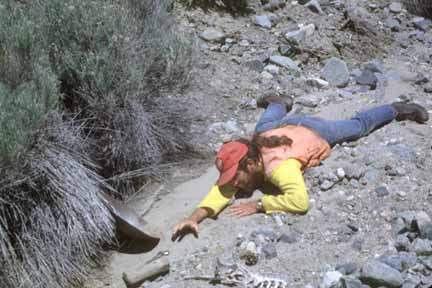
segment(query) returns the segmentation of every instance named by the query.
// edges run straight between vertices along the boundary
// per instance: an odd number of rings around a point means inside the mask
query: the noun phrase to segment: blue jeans
[[[255,128],[255,133],[259,134],[266,131],[286,125],[290,125],[303,126],[314,130],[332,146],[345,142],[356,140],[389,123],[396,117],[397,111],[390,105],[384,105],[376,107],[360,113],[354,117],[348,120],[328,120],[321,118],[308,116],[300,114],[287,114],[285,105],[278,103],[271,103],[263,113],[260,118]]]

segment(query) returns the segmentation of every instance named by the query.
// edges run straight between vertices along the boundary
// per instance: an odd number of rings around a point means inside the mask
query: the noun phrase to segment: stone
[[[356,84],[368,86],[374,89],[376,88],[378,80],[374,72],[365,69],[362,72],[358,77],[355,77]]]
[[[299,30],[291,31],[284,34],[284,37],[290,44],[298,46],[298,45],[306,39],[306,32],[300,29]]]
[[[327,180],[326,180],[320,185],[320,189],[323,191],[326,191],[330,189],[334,186],[335,183],[331,181]]]
[[[269,242],[274,242],[278,241],[279,237],[279,235],[272,229],[261,229],[254,231],[251,234],[252,239],[253,238],[257,238],[258,236],[262,236]]]
[[[271,56],[269,61],[272,63],[288,69],[291,70],[298,71],[299,69],[299,68],[296,62],[295,62],[290,58],[289,57],[274,55],[276,56]]]
[[[342,286],[341,280],[343,276],[343,274],[338,271],[328,271],[330,272],[326,272],[323,278],[322,285],[323,288],[337,288]]]
[[[394,2],[389,5],[389,9],[391,12],[396,14],[401,13],[402,9],[402,4],[398,2]]]
[[[360,280],[364,283],[373,287],[383,286],[388,287],[401,287],[404,281],[402,275],[399,271],[384,263],[375,260],[371,260],[366,262],[361,269],[360,274]]]
[[[304,95],[296,99],[296,103],[305,107],[313,108],[317,107],[320,102],[320,98],[316,95],[312,94],[307,94],[309,95]]]
[[[336,174],[339,179],[339,180],[343,180],[345,178],[346,174],[344,169],[342,168],[338,168]]]
[[[414,17],[412,20],[412,22],[415,28],[419,29],[423,31],[427,31],[430,27],[432,23],[432,21],[428,19],[426,19],[422,17]]]
[[[309,86],[313,87],[320,88],[328,87],[329,85],[330,84],[326,81],[318,78],[309,78],[305,81]]]
[[[272,74],[275,75],[279,74],[280,70],[280,68],[278,66],[269,64],[264,67],[264,70],[267,71]]]
[[[385,72],[384,64],[378,59],[374,59],[370,61],[366,63],[365,62],[364,69],[365,69],[375,73],[375,72],[378,73],[384,74]],[[359,74],[358,76],[360,76]],[[361,71],[360,72],[361,74]]]
[[[419,256],[431,256],[432,254],[432,246],[430,240],[423,239],[419,238],[416,238],[412,244],[410,251],[414,252]]]
[[[340,87],[344,87],[348,85],[349,81],[350,74],[348,70],[348,68],[345,62],[337,58],[333,57],[326,62],[326,63],[321,73],[322,76],[330,85]]]
[[[355,278],[349,277],[345,278],[345,276],[342,280],[344,288],[362,288],[363,286],[361,281]]]
[[[295,49],[290,45],[280,45],[278,48],[279,53],[283,56],[291,56],[295,54]]]
[[[225,34],[222,32],[213,28],[209,28],[200,34],[200,38],[204,39],[205,41],[212,42],[223,43],[225,38]]]
[[[430,223],[426,225],[422,228],[420,235],[421,238],[425,239],[432,240],[432,223]]]
[[[270,29],[272,28],[272,24],[268,16],[266,15],[258,15],[254,17],[254,24],[258,26],[266,29]]]
[[[270,73],[266,71],[262,71],[264,72],[261,72],[260,76],[264,79],[266,80],[270,80],[273,79],[273,75]]]
[[[311,0],[305,4],[305,8],[306,7],[313,12],[319,14],[324,14],[323,10],[322,9],[318,0]]]
[[[272,259],[277,257],[278,256],[276,248],[277,247],[273,244],[266,244],[262,249],[262,251],[267,259]]]
[[[249,69],[257,72],[260,73],[263,71],[264,71],[264,65],[261,61],[257,60],[249,60],[244,63],[244,66],[248,67]]]
[[[395,248],[399,251],[408,251],[411,243],[409,239],[406,234],[401,234],[403,235],[397,235],[395,242]]]
[[[429,83],[425,85],[423,89],[425,90],[423,91],[430,94],[431,92],[432,94],[432,83]]]
[[[299,236],[297,233],[292,232],[290,233],[284,233],[279,237],[278,242],[286,243],[288,244],[292,244],[298,242],[300,237]]]
[[[375,191],[378,197],[384,197],[389,195],[390,194],[388,190],[385,186],[380,186],[376,188],[375,187]]]
[[[428,214],[424,211],[417,211],[415,214],[415,218],[412,224],[413,226],[412,228],[417,231],[421,234],[423,229],[429,224],[431,223],[431,219]]]
[[[387,264],[388,265],[401,272],[408,270],[408,269],[416,264],[418,259],[415,253],[409,252],[399,252],[398,254],[390,255],[383,256],[379,258],[380,261]]]
[[[397,19],[390,17],[389,18],[385,20],[384,25],[385,27],[390,29],[395,32],[397,32],[401,30],[401,26],[399,21]]]
[[[341,264],[343,265],[338,265],[335,267],[337,271],[341,272],[342,274],[347,275],[353,274],[357,271],[358,267],[356,263],[354,263],[350,262],[352,263]]]
[[[360,252],[361,250],[362,252],[363,244],[363,240],[359,239],[354,239],[351,245],[351,247],[355,250]]]

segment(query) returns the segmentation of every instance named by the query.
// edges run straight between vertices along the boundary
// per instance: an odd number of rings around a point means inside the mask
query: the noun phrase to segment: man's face
[[[244,197],[250,197],[255,190],[262,184],[264,179],[262,171],[259,170],[255,164],[250,164],[252,165],[247,165],[246,170],[238,169],[234,178],[230,182],[230,184],[239,190],[240,194]]]

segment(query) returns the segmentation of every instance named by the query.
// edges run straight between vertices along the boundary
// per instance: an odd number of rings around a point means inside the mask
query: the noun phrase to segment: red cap
[[[220,172],[220,176],[216,184],[219,186],[225,185],[234,178],[238,168],[240,160],[247,154],[248,150],[248,146],[240,142],[236,141],[232,141],[223,145],[222,146],[217,154],[216,159],[216,166]]]

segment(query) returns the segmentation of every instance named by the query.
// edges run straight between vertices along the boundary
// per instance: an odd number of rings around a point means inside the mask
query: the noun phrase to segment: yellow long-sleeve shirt
[[[262,198],[263,207],[266,213],[282,212],[301,213],[307,212],[309,205],[309,199],[302,172],[302,163],[295,159],[290,159],[282,161],[277,167],[275,167],[272,171],[268,181],[280,189],[280,193],[276,195],[272,195],[266,194],[266,191],[261,191],[265,194]],[[236,192],[236,189],[227,185],[221,189],[216,185],[214,185],[208,194],[200,203],[197,207],[208,208],[212,211],[212,216],[217,215],[230,201]]]

